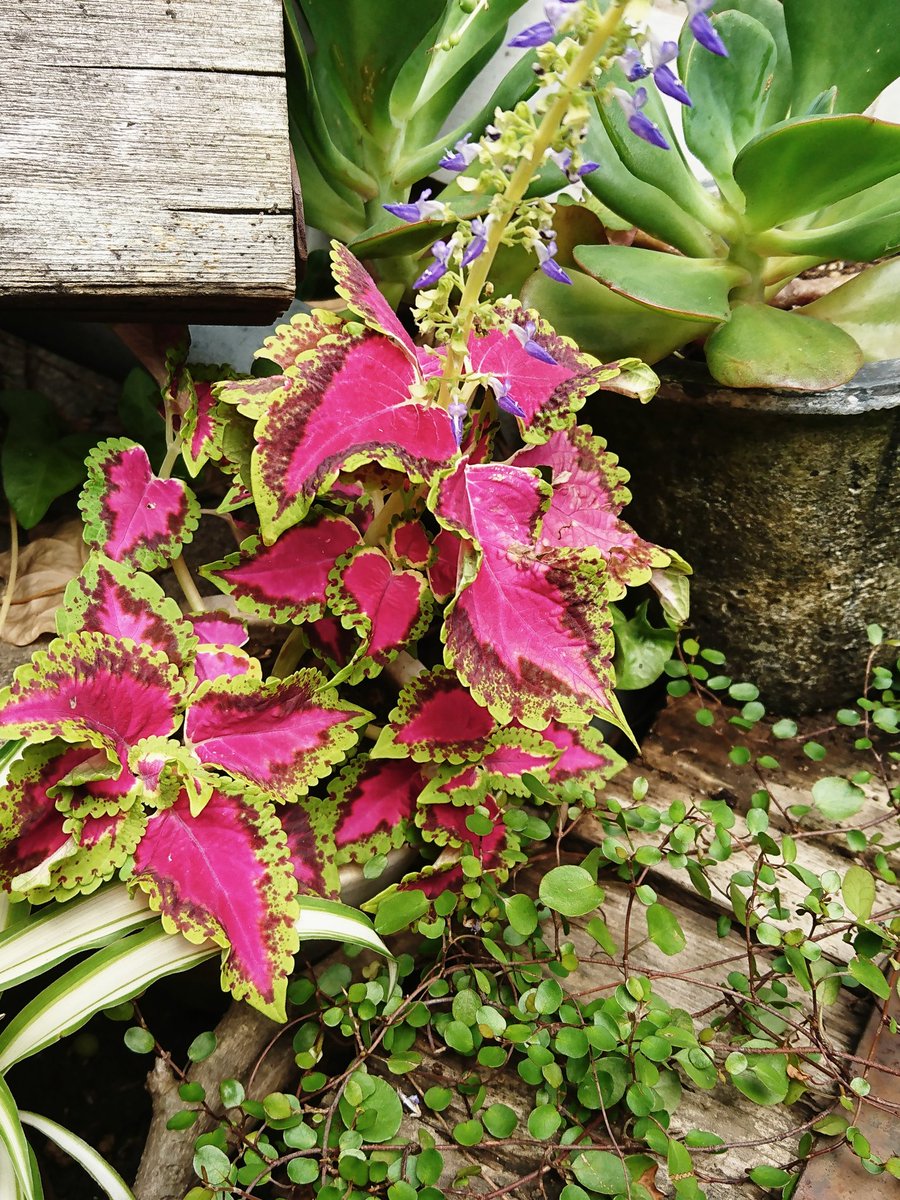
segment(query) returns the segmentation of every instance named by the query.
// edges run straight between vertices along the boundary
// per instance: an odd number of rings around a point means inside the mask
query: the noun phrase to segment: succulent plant
[[[563,289],[536,272],[524,284],[522,299],[603,360],[626,353],[653,362],[690,343],[701,341],[711,376],[727,386],[819,390],[850,380],[864,361],[896,357],[900,343],[900,259],[878,262],[900,248],[900,126],[862,113],[900,73],[900,7],[895,0],[871,0],[862,22],[856,6],[837,0],[724,0],[694,7],[710,26],[701,46],[687,25],[674,63],[674,43],[651,47],[650,64],[636,45],[609,65],[584,153],[601,166],[583,179],[603,224],[584,209],[558,210],[568,230],[568,250],[559,257],[573,284]],[[789,312],[771,304],[779,292],[805,270],[835,260],[874,264],[821,299]],[[658,92],[681,101],[681,137],[675,134]],[[639,229],[638,244],[609,244],[628,240],[627,227]],[[706,180],[691,167],[691,154],[712,179]],[[609,226],[619,228],[619,238],[605,235]],[[608,103],[610,90],[622,103]]]

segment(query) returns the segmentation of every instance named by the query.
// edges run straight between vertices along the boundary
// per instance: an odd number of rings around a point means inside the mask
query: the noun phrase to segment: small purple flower
[[[386,205],[383,206],[387,211],[408,223],[415,223],[426,220],[434,216],[443,215],[444,205],[439,201],[430,199],[432,193],[430,189],[425,189],[416,202]]]
[[[438,165],[448,170],[456,172],[465,171],[478,155],[479,149],[477,144],[470,144],[471,133],[467,133],[455,143],[452,151],[448,150],[440,160]]]
[[[600,164],[593,161],[587,161],[577,168],[575,174],[580,178],[581,178],[599,169]]]
[[[645,65],[640,52],[637,48],[630,47],[619,58],[627,79],[631,82],[636,82],[651,73],[651,68]]]
[[[555,260],[557,249],[556,241],[551,238],[547,243],[539,242],[536,246],[536,251],[539,262],[540,268],[548,277],[557,282],[571,285],[571,279]]]
[[[690,97],[683,85],[668,65],[672,61],[677,58],[678,46],[674,41],[666,41],[660,44],[653,40],[651,44],[651,53],[653,64],[653,78],[658,90],[686,106],[693,106]]]
[[[457,446],[460,447],[462,442],[464,422],[467,414],[467,408],[465,404],[460,401],[452,401],[448,408],[448,414],[450,418],[452,430]]]
[[[640,87],[635,91],[633,96],[623,89],[615,89],[615,95],[627,117],[627,122],[632,132],[647,142],[664,150],[670,150],[669,144],[658,127],[644,114],[640,111],[646,103],[648,97],[646,88]]]
[[[706,14],[713,5],[716,0],[686,0],[689,9],[688,24],[695,38],[704,48],[717,55],[728,58],[728,51],[715,29],[710,19]]]
[[[545,5],[545,20],[528,27],[523,30],[507,43],[509,47],[520,48],[541,46],[549,42],[558,31],[572,10],[572,5],[581,0],[549,0]]]
[[[526,413],[510,394],[508,383],[495,376],[488,378],[488,383],[494,392],[498,406],[501,410],[519,418],[525,419]]]
[[[480,218],[476,217],[470,223],[472,236],[462,256],[461,265],[465,267],[475,260],[486,248],[487,223]]]
[[[413,287],[417,289],[433,286],[447,272],[450,257],[453,249],[450,244],[441,240],[436,242],[431,248],[435,259],[415,281]]]
[[[536,327],[534,321],[526,321],[524,327],[514,324],[511,331],[526,352],[534,358],[549,365],[557,365],[557,360],[535,340]]]

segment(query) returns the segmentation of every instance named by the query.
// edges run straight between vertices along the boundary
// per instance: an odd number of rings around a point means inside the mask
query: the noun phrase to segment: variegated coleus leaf
[[[331,245],[331,264],[337,293],[346,301],[350,309],[359,316],[368,327],[382,334],[393,342],[414,364],[417,359],[417,351],[411,337],[403,326],[369,274],[348,248],[334,240]]]
[[[613,378],[620,372],[617,365],[603,366],[597,359],[580,351],[572,340],[557,334],[536,312],[523,308],[514,301],[506,300],[494,306],[502,326],[474,332],[469,338],[468,354],[472,372],[486,377],[501,407],[516,414],[524,441],[537,443],[545,441],[553,430],[565,428],[573,423],[575,413],[604,380]]]
[[[258,680],[246,677],[218,680],[201,686],[191,701],[185,721],[185,739],[201,763],[222,769],[250,782],[275,797],[286,800],[303,794],[342,761],[359,736],[357,730],[371,721],[371,714],[343,700],[319,671],[307,667],[283,679]]]
[[[486,753],[490,738],[496,729],[496,722],[487,709],[476,702],[467,689],[462,686],[454,672],[443,666],[421,673],[404,686],[375,746],[372,757],[385,758],[411,757],[416,762],[446,762],[457,763],[478,760]]]
[[[112,559],[148,571],[161,567],[181,553],[182,546],[191,540],[199,519],[199,506],[192,492],[180,480],[159,478],[154,475],[146,451],[140,446],[125,439],[110,439],[97,446],[87,458],[88,477],[79,500],[85,523],[84,538],[87,543]]]
[[[433,594],[438,601],[442,603],[451,598],[456,593],[460,561],[464,550],[472,544],[448,529],[440,529],[432,544],[435,556],[427,571],[429,583]]]
[[[276,811],[287,838],[289,854],[300,894],[338,898],[340,894],[340,880],[335,858],[335,850],[332,829],[335,805],[316,797],[307,796],[291,802],[276,804]]]
[[[327,615],[317,621],[307,624],[304,628],[304,634],[310,649],[333,673],[343,672],[349,668],[349,674],[353,670],[351,666],[358,657],[361,647],[359,635],[355,630],[345,628],[339,619],[331,615]]]
[[[59,634],[64,637],[79,631],[103,633],[117,639],[129,638],[136,643],[162,652],[171,662],[184,669],[191,665],[197,645],[197,639],[188,620],[184,619],[176,602],[165,593],[152,577],[142,572],[135,572],[95,551],[89,557],[79,576],[70,582],[66,590],[63,607],[57,613],[56,621]]]
[[[201,568],[201,574],[224,592],[232,596],[239,610],[279,623],[314,621],[325,615],[326,588],[330,574],[338,560],[353,547],[360,545],[360,536],[352,522],[345,517],[320,512],[312,515],[310,520],[282,534],[273,545],[266,547],[256,535],[244,541],[239,550],[220,561]]]
[[[552,548],[569,547],[597,549],[606,563],[609,580],[609,599],[620,599],[627,589],[647,582],[655,569],[668,566],[671,560],[667,551],[642,539],[618,516],[631,497],[626,485],[628,473],[619,466],[617,457],[609,452],[603,439],[593,435],[589,427],[577,426],[570,430],[554,433],[544,445],[528,447],[514,455],[511,462],[519,466],[551,469],[553,494],[541,526],[539,544]]]
[[[31,662],[16,669],[12,685],[0,692],[0,736],[23,737],[38,743],[57,737],[71,743],[87,743],[106,754],[110,763],[125,764],[130,746],[146,737],[168,737],[179,724],[184,685],[179,669],[160,651],[102,633],[80,632],[53,641],[47,649],[36,651]]]
[[[285,1020],[285,988],[298,944],[294,923],[298,914],[297,889],[285,835],[272,805],[253,789],[230,781],[221,781],[198,816],[191,815],[189,797],[183,790],[172,805],[151,817],[134,855],[134,878],[162,917],[164,928],[197,944],[208,938],[223,947],[222,986],[275,1020]]]
[[[146,827],[147,817],[142,807],[137,805],[110,815],[88,815],[76,821],[71,817],[66,820],[66,828],[71,828],[68,838],[68,853],[62,853],[47,866],[46,872],[33,873],[26,888],[24,878],[13,880],[12,891],[25,897],[33,903],[44,903],[51,900],[64,901],[80,894],[89,894],[115,875],[135,851]]]
[[[432,803],[477,804],[488,794],[527,797],[532,793],[521,777],[527,773],[546,785],[551,771],[559,756],[559,749],[541,734],[519,727],[508,727],[494,732],[488,740],[484,753],[478,761],[455,766],[448,764],[441,767],[429,781],[420,798],[420,804],[424,806]]]
[[[418,798],[427,782],[418,765],[408,760],[393,761],[371,758],[364,753],[351,760],[329,784],[328,790],[335,807],[329,822],[329,835],[335,847],[337,864],[355,862],[362,863],[374,856],[405,844],[409,839]]]
[[[179,380],[179,407],[182,413],[181,424],[178,432],[184,461],[191,476],[196,477],[207,461],[221,458],[226,417],[214,392],[214,384],[218,381],[239,379],[240,375],[227,365],[192,364],[181,373]]]
[[[594,796],[607,782],[626,766],[625,760],[605,742],[601,733],[590,725],[570,727],[552,721],[541,735],[558,749],[560,757],[550,768],[544,785],[560,798],[569,799],[579,795]]]
[[[389,527],[387,544],[390,557],[398,565],[422,570],[429,566],[433,558],[432,546],[424,527],[418,519],[400,518]]]
[[[412,398],[412,389],[422,378],[404,352],[385,336],[371,332],[351,333],[346,329],[323,340],[314,351],[281,375],[257,382],[267,384],[271,394],[255,429],[256,444],[252,464],[252,485],[263,537],[268,544],[305,517],[317,495],[327,493],[340,474],[372,462],[405,473],[415,483],[425,482],[457,455],[448,412],[437,406],[428,406]]]
[[[249,636],[245,623],[241,618],[224,611],[213,610],[205,613],[192,614],[185,618],[191,625],[199,643],[221,647],[241,648],[247,644]]]
[[[195,614],[186,618],[191,624],[199,642],[194,659],[195,686],[222,676],[232,677],[247,675],[257,679],[262,679],[261,663],[240,648],[248,641],[247,629],[240,619],[229,614],[212,612],[203,614]]]
[[[433,609],[432,599],[424,575],[412,570],[393,570],[389,559],[378,548],[362,546],[349,551],[336,565],[327,592],[329,608],[345,627],[355,630],[362,641],[358,666],[364,676],[374,676],[403,649],[418,639],[429,626]]]
[[[539,548],[540,522],[551,498],[551,488],[529,469],[502,464],[469,465],[462,460],[454,472],[436,482],[428,504],[442,525],[474,540],[475,550],[463,561],[458,593],[446,610],[442,636],[445,643],[445,662],[501,724],[516,722],[539,731],[551,720],[583,724],[594,714],[627,728],[614,695],[612,623],[607,600],[605,570],[596,555],[580,550]]]

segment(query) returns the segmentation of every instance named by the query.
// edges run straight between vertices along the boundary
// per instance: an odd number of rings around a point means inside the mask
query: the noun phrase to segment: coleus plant
[[[900,10],[894,0],[876,0],[861,14],[842,0],[722,0],[694,5],[694,18],[677,46],[634,43],[605,72],[584,152],[601,166],[584,179],[607,225],[578,221],[564,265],[574,286],[562,292],[537,272],[526,282],[521,298],[596,354],[630,352],[653,362],[690,343],[701,341],[710,375],[724,385],[815,390],[845,383],[865,361],[896,357],[900,328],[900,265],[896,258],[871,266],[829,294],[790,312],[771,304],[781,290],[801,272],[835,259],[866,264],[897,253],[900,242],[900,126],[860,114],[900,75]],[[679,101],[681,136],[672,128],[659,92]],[[696,174],[683,146],[701,163]],[[693,39],[699,31],[710,54]]]

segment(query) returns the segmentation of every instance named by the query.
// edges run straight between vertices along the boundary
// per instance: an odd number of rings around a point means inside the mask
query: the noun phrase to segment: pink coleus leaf
[[[362,753],[348,763],[329,785],[329,793],[336,803],[332,835],[337,854],[337,863],[364,862],[372,857],[408,842],[417,800],[426,782],[419,766],[408,760],[393,761],[377,760]]]
[[[625,484],[629,474],[618,465],[618,458],[606,450],[606,443],[585,426],[577,426],[570,430],[553,433],[547,443],[519,451],[511,461],[517,466],[551,469],[553,493],[550,505],[542,523],[539,544],[553,548],[570,547],[598,550],[606,563],[611,586],[608,596],[614,600],[625,594],[626,589],[648,582],[654,569],[668,566],[671,560],[667,551],[640,538],[630,526],[620,519],[619,514],[631,497]]]
[[[286,984],[299,943],[294,925],[297,915],[296,886],[285,834],[271,804],[245,785],[221,782],[200,814],[192,817],[187,792],[181,792],[174,804],[151,817],[134,856],[134,879],[150,898],[151,906],[162,915],[164,927],[197,944],[208,938],[224,948],[222,986],[274,1019],[283,1021]]]
[[[262,676],[260,662],[237,647],[221,647],[200,645],[194,659],[194,672],[197,685],[224,677],[232,678],[247,676],[260,680]]]
[[[344,671],[358,657],[361,646],[360,639],[356,631],[344,627],[338,618],[328,615],[304,627],[304,633],[311,651],[334,672]]]
[[[226,365],[191,364],[182,371],[178,380],[177,406],[182,415],[178,433],[184,461],[192,477],[196,477],[208,460],[221,458],[225,422],[214,388],[216,381],[241,378],[234,370]]]
[[[336,241],[331,242],[331,254],[332,270],[337,293],[347,301],[348,305],[369,327],[386,336],[413,362],[417,362],[417,350],[410,336],[381,292],[370,275],[347,247]],[[440,370],[440,359],[436,367]]]
[[[374,675],[403,649],[418,639],[429,626],[432,610],[431,598],[424,575],[412,570],[393,570],[389,559],[377,547],[364,547],[352,550],[337,563],[327,593],[331,613],[340,617],[345,627],[355,629],[362,639],[365,658],[359,664],[365,675]]]
[[[461,766],[445,765],[430,780],[420,799],[420,805],[450,801],[455,804],[477,804],[489,793],[526,797],[531,794],[529,786],[521,777],[527,773],[542,783],[547,783],[551,769],[559,757],[559,749],[541,734],[521,727],[508,727],[494,732],[488,740],[483,754],[478,761]]]
[[[244,647],[249,639],[249,635],[245,623],[238,617],[223,611],[211,611],[206,613],[190,615],[186,618],[191,624],[199,643],[220,647]]]
[[[435,597],[440,602],[444,602],[456,593],[460,559],[466,544],[456,533],[446,529],[441,529],[432,544],[436,556],[427,571],[430,586]]]
[[[34,873],[26,889],[22,878],[13,881],[13,891],[26,896],[32,903],[44,903],[51,900],[64,901],[78,894],[89,894],[114,875],[126,862],[134,852],[146,827],[147,817],[140,805],[108,815],[89,815],[78,821],[68,820],[65,828],[70,829],[68,851],[46,865],[46,872]],[[45,877],[39,881],[37,874]]]
[[[493,824],[492,832],[483,836],[474,835],[466,826],[466,820],[472,813],[473,807],[469,805],[443,804],[432,804],[420,810],[420,827],[424,838],[439,845],[469,843],[473,848],[473,853],[480,858],[485,867],[494,866],[507,843],[509,834],[496,801],[492,796],[487,796],[480,803],[487,810],[486,815]]]
[[[57,614],[57,630],[63,637],[78,631],[105,633],[116,639],[129,638],[138,644],[161,651],[171,662],[183,668],[191,662],[198,643],[190,624],[182,615],[178,606],[148,574],[137,572],[94,551],[80,573],[67,587],[63,606]]]
[[[604,379],[613,377],[619,373],[618,366],[604,367],[593,357],[580,351],[571,339],[560,336],[534,312],[507,300],[495,306],[496,314],[512,326],[510,331],[494,328],[470,335],[468,350],[472,372],[487,377],[501,408],[516,414],[524,440],[531,442],[544,442],[552,430],[564,428],[573,422],[575,412]],[[541,357],[527,351],[525,345],[540,348]]]
[[[414,519],[401,519],[390,526],[388,537],[388,548],[390,556],[398,565],[420,569],[425,569],[433,558],[430,540],[420,520]]]
[[[135,644],[129,639],[116,639],[103,633],[83,632],[54,640],[46,650],[36,651],[31,662],[16,669],[12,685],[0,692],[0,734],[43,742],[57,736],[69,742],[86,742],[107,754],[111,762],[125,763],[129,748],[144,737],[168,737],[179,724],[183,685],[178,668],[157,650]]]
[[[8,892],[18,878],[26,888],[30,880],[49,881],[51,864],[72,848],[72,841],[65,827],[65,816],[57,810],[55,798],[49,793],[68,773],[73,766],[92,752],[54,740],[45,744],[26,747],[21,757],[11,766],[6,784],[0,790],[0,883]]]
[[[340,881],[335,860],[335,849],[330,827],[326,836],[322,836],[313,823],[312,816],[317,816],[320,825],[322,810],[327,806],[320,798],[305,797],[291,802],[276,805],[276,811],[287,838],[289,854],[300,894],[338,898],[340,891]],[[328,810],[333,813],[334,805],[328,805]]]
[[[180,554],[182,545],[190,541],[199,519],[199,507],[193,493],[179,480],[158,478],[153,474],[147,453],[142,447],[125,439],[110,439],[97,446],[87,458],[88,478],[78,502],[85,520],[84,538],[88,545],[100,550],[109,558],[148,571],[162,566]]]
[[[455,673],[444,667],[437,667],[418,675],[403,687],[393,711],[377,742],[374,755],[388,758],[409,757],[418,762],[460,762],[480,759],[488,747],[490,738],[496,728],[496,722],[487,709],[477,703],[459,681]]]
[[[582,724],[594,714],[620,725],[624,723],[614,696],[612,623],[605,592],[606,580],[602,565],[584,551],[538,549],[535,543],[543,513],[551,498],[550,488],[528,469],[500,464],[470,466],[462,462],[454,473],[436,484],[429,504],[443,525],[468,533],[477,544],[477,552],[465,566],[459,592],[444,613],[445,662],[502,725],[514,720],[532,729],[542,729],[552,719]]]
[[[326,776],[358,740],[357,729],[371,721],[371,714],[342,700],[317,669],[305,668],[288,677],[261,682],[246,676],[202,685],[191,702],[185,721],[185,736],[200,762],[225,770],[247,780],[280,799],[289,799],[303,794],[320,779]]]
[[[272,396],[254,431],[257,443],[252,462],[253,490],[265,542],[270,543],[305,516],[316,496],[327,491],[341,473],[371,462],[406,473],[414,483],[428,480],[457,453],[447,411],[437,406],[428,406],[412,398],[411,389],[419,378],[416,368],[392,341],[376,333],[351,334],[345,331],[321,342],[315,352],[283,375],[267,379]]]
[[[266,547],[256,535],[243,542],[239,551],[220,561],[201,568],[201,574],[223,591],[233,596],[239,610],[279,623],[316,620],[324,615],[326,585],[336,562],[353,547],[360,544],[359,532],[349,519],[325,513],[318,513],[305,523],[283,533],[273,545]]]
[[[590,725],[570,727],[552,721],[541,735],[548,741],[552,742],[562,754],[549,771],[547,785],[551,791],[561,796],[585,793],[592,796],[604,787],[606,782],[625,767],[625,760],[614,750],[606,744],[601,733]]]

